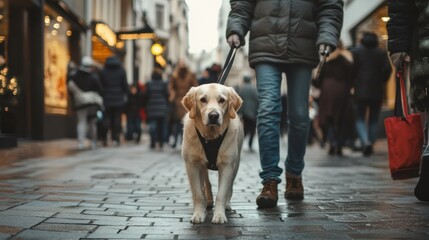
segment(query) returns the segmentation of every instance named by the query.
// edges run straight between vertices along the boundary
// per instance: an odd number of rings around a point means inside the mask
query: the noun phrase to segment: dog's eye
[[[203,103],[207,103],[207,99],[204,97],[199,100]]]
[[[224,103],[225,102],[225,98],[221,97],[222,98],[219,98],[218,102],[220,103]]]

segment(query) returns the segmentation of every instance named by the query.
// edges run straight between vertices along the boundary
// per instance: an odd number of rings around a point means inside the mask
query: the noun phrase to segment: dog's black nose
[[[213,123],[217,123],[217,122],[219,118],[219,114],[216,112],[211,112],[208,114],[209,120],[209,122],[213,124]]]

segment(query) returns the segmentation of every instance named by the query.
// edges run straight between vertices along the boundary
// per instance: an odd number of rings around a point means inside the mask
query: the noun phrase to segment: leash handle
[[[232,66],[233,62],[235,58],[236,53],[238,49],[239,48],[231,47],[224,64],[223,69],[219,78],[217,82],[218,84],[222,84],[223,85],[229,73]]]

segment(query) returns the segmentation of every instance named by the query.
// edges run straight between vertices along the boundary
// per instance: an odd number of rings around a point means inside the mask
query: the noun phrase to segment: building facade
[[[141,27],[146,24],[150,26],[154,31],[155,35],[154,39],[145,39],[135,40],[136,49],[136,62],[135,64],[138,68],[138,81],[145,83],[150,80],[150,76],[154,66],[160,66],[165,69],[166,77],[170,75],[175,65],[179,59],[183,59],[187,62],[190,62],[188,38],[189,40],[188,21],[188,7],[185,0],[155,0],[151,1],[135,0],[134,5],[134,11],[136,14],[136,25]],[[163,52],[158,56],[151,55],[151,48],[154,43],[160,43],[163,48]]]

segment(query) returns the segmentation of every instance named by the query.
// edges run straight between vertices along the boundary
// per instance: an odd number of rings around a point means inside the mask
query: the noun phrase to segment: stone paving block
[[[129,210],[137,210],[137,206],[133,206],[122,204],[104,204],[100,207],[102,207],[110,209]]]
[[[117,235],[121,230],[125,229],[125,226],[122,226],[118,225],[116,226],[100,226],[87,236],[87,238],[100,238],[105,239],[124,238],[122,237]]]
[[[159,227],[160,226],[177,226],[177,225],[189,227],[189,222],[184,223],[181,218],[160,218],[140,217],[131,217],[127,222],[128,225],[146,225]]]
[[[36,226],[32,227],[32,229],[39,230],[53,231],[66,232],[78,232],[87,233],[93,230],[97,227],[96,225],[86,224],[82,224],[62,223],[41,223]]]
[[[100,220],[115,220],[119,222],[122,221],[127,221],[128,218],[126,217],[113,216],[97,215],[76,214],[70,213],[61,213],[61,212],[54,216],[57,218],[72,219],[81,219]]]
[[[42,217],[22,216],[15,216],[11,215],[1,214],[0,217],[0,225],[14,227],[29,228],[45,220],[46,219]]]
[[[19,227],[3,226],[0,225],[0,234],[8,235],[12,235],[16,234],[24,229],[24,228]]]
[[[9,209],[4,211],[0,211],[0,219],[1,217],[12,216],[16,216],[27,217],[25,216],[32,217],[36,217],[47,218],[52,216],[56,214],[58,212],[44,211],[34,211],[22,210],[14,208],[13,209]]]
[[[62,240],[66,239],[71,240],[78,240],[83,237],[84,237],[88,234],[86,233],[74,232],[62,232],[50,231],[36,230],[28,229],[30,230],[25,230],[21,232],[12,238],[11,239],[22,239],[43,240]]]
[[[90,224],[91,222],[91,220],[87,219],[68,219],[52,217],[43,222],[46,223],[56,223],[73,224]]]

